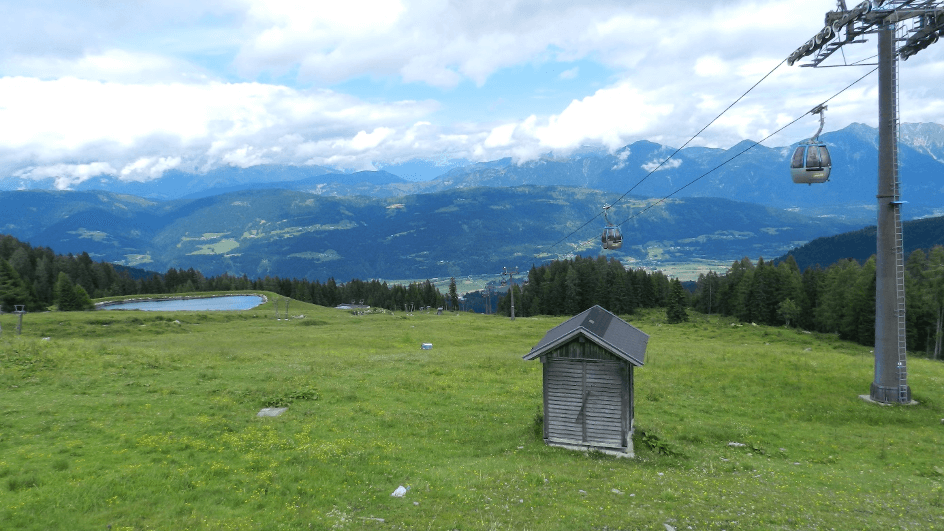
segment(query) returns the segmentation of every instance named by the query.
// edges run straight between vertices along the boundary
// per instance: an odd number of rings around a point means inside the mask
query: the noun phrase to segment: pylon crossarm
[[[908,36],[903,39],[906,43],[900,52],[905,59],[936,41],[942,34],[942,0],[888,0],[875,6],[869,1],[864,1],[850,9],[844,9],[845,3],[841,2],[837,10],[826,13],[824,27],[806,42],[795,50],[787,59],[788,65],[792,65],[805,57],[812,56],[809,63],[802,66],[817,67],[843,45],[867,42],[862,38],[868,34],[876,32],[883,26],[917,18],[921,22],[911,29]]]

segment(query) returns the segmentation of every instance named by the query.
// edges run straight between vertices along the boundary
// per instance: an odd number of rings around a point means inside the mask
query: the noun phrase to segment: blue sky
[[[379,168],[415,159],[483,161],[509,157],[522,162],[550,153],[565,155],[588,144],[613,151],[642,138],[678,147],[823,26],[824,13],[837,8],[834,0],[670,1],[420,1],[174,0],[143,2],[0,1],[4,14],[0,23],[0,178],[48,179],[62,189],[99,174],[139,182],[160,178],[166,170],[266,164],[318,165],[349,171]],[[845,87],[872,67],[809,69],[784,65],[692,144],[726,148],[743,139],[761,139]],[[938,43],[900,65],[902,122],[943,122],[943,45]],[[874,74],[829,103],[826,131],[858,122],[876,126],[876,83]],[[765,142],[774,147],[810,137],[818,124],[811,116]],[[876,53],[875,40],[836,53],[831,64],[867,59]]]

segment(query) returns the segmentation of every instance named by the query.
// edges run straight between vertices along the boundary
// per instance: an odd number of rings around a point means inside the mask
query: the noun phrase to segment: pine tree
[[[85,289],[80,285],[76,285],[74,291],[75,311],[82,311],[94,309],[94,304]]]
[[[565,277],[565,291],[564,314],[569,315],[573,315],[579,313],[583,310],[581,302],[583,294],[581,289],[580,276],[576,268],[572,267],[568,271]]]
[[[459,300],[455,278],[451,276],[449,287],[449,298],[450,306],[453,311],[459,311]]]
[[[671,283],[671,289],[667,309],[667,321],[671,324],[675,324],[688,321],[688,315],[686,309],[686,293],[681,283],[678,279],[674,279]]]
[[[30,289],[10,263],[5,260],[0,260],[0,309],[8,312],[13,311],[15,305],[31,305]]]
[[[56,306],[59,311],[72,311],[76,309],[79,304],[76,295],[76,286],[66,272],[59,272],[55,290],[56,294]]]

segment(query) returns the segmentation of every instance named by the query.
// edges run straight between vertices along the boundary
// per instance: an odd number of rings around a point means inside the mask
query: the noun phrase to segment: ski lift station
[[[538,359],[542,362],[543,385],[544,437],[546,444],[574,449],[595,450],[618,455],[633,455],[632,437],[634,422],[634,367],[643,366],[649,336],[601,307],[594,306],[550,330],[523,359],[528,360]]]

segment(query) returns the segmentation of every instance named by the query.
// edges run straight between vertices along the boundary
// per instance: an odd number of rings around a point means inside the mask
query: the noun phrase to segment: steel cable
[[[650,205],[614,226],[619,227],[665,201],[696,182],[727,164],[741,155],[792,125],[810,113],[809,111],[804,113],[759,141],[753,141],[751,145],[713,168]],[[763,81],[782,65],[784,60],[738,98],[721,113],[687,141],[682,147],[678,148],[655,168],[648,173],[629,190],[607,207],[611,207],[628,195],[645,180],[676,155],[687,145],[716,121]],[[824,105],[855,85],[879,69],[874,68],[827,99],[819,105]],[[551,249],[565,241],[602,215],[597,214],[579,227],[547,248]]]

